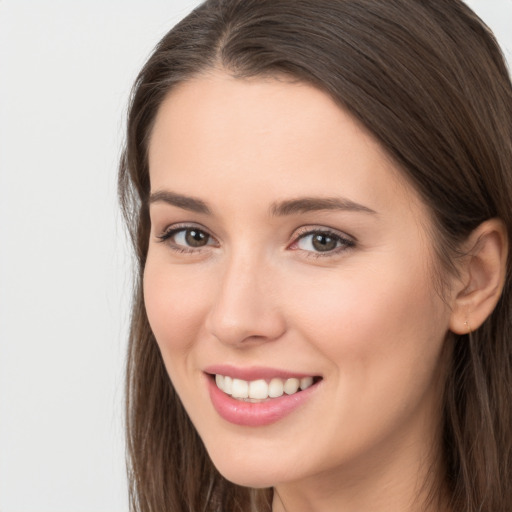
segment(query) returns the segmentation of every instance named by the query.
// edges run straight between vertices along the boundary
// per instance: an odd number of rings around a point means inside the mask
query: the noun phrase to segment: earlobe
[[[505,224],[499,219],[491,219],[484,222],[473,231],[465,244],[467,256],[463,261],[462,276],[462,285],[456,296],[450,320],[450,330],[457,334],[466,334],[479,328],[494,309],[501,295],[505,280],[508,250],[508,238]]]

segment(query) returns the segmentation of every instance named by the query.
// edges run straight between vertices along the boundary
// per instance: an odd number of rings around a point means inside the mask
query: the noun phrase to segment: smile
[[[219,365],[215,367],[209,367],[204,373],[205,381],[213,407],[221,418],[233,424],[246,427],[262,427],[282,420],[296,410],[306,406],[323,382],[323,377],[292,373],[285,371],[259,367],[242,369],[223,365]]]
[[[284,379],[275,377],[269,380],[261,379],[248,381],[219,374],[215,374],[215,381],[218,388],[226,394],[236,399],[246,401],[258,401],[276,398],[286,395],[293,395],[312,386],[314,381],[312,377],[295,377]]]

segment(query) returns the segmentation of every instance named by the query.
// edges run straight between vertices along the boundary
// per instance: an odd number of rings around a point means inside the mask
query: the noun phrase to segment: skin
[[[218,70],[175,87],[159,109],[149,147],[151,194],[168,192],[198,199],[208,206],[210,213],[189,210],[190,204],[174,205],[157,198],[150,204],[151,232],[144,278],[144,293],[148,317],[170,377],[218,470],[228,479],[242,485],[275,488],[274,511],[423,511],[424,485],[432,468],[440,475],[437,459],[442,385],[447,358],[446,341],[457,292],[455,282],[448,279],[444,299],[435,289],[433,275],[435,263],[428,210],[373,137],[324,93],[308,85],[270,78],[236,79]],[[204,367],[214,364],[228,364],[239,367],[263,366],[323,377],[309,401],[276,423],[261,427],[244,427],[228,423],[214,410],[205,385]],[[370,210],[325,209],[273,215],[274,204],[303,197],[348,199]],[[328,230],[351,242],[325,252],[316,251],[307,232]],[[208,245],[189,248],[183,231],[163,241],[159,238],[170,230],[189,226],[203,231]]]

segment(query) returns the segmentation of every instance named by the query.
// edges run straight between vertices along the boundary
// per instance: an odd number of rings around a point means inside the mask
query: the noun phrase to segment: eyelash
[[[335,256],[347,250],[354,248],[356,244],[355,240],[339,232],[326,228],[321,228],[303,227],[294,235],[294,240],[288,247],[289,249],[296,250],[302,250],[299,248],[292,248],[308,237],[313,237],[317,235],[330,238],[336,242],[336,247],[331,250],[325,251],[310,251],[303,249],[306,257],[319,258]]]
[[[201,233],[205,235],[211,239],[213,238],[206,230],[196,226],[192,225],[178,225],[167,229],[164,233],[158,236],[159,242],[166,243],[164,242],[169,242],[169,247],[174,251],[178,253],[183,254],[195,253],[199,250],[203,249],[203,246],[198,248],[188,247],[174,243],[171,240],[174,236],[181,232],[185,233],[188,231],[195,231]],[[204,247],[208,247],[208,244],[204,246]]]
[[[293,242],[286,247],[291,250],[301,250],[297,245],[309,236],[319,235],[330,238],[336,242],[336,247],[330,250],[324,252],[320,251],[311,251],[302,249],[306,257],[318,258],[327,257],[331,257],[345,251],[353,248],[356,244],[355,240],[340,233],[327,228],[320,228],[304,227],[295,234]],[[215,239],[204,229],[191,225],[178,225],[167,229],[163,234],[157,236],[159,242],[163,243],[167,242],[172,251],[182,254],[196,253],[209,246],[214,244],[209,244],[195,248],[176,244],[170,240],[179,233],[190,231],[195,231],[207,236],[211,240]]]

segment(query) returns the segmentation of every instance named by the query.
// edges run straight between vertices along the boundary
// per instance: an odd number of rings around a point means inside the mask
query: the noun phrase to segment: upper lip
[[[203,372],[214,375],[219,374],[221,375],[248,381],[252,381],[260,379],[266,379],[279,378],[283,379],[294,378],[312,377],[317,376],[310,373],[298,372],[275,368],[259,366],[240,367],[224,364],[220,364],[216,365],[211,365],[205,368]]]

